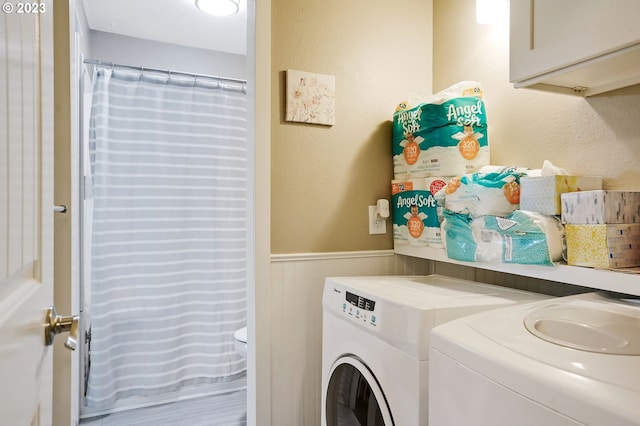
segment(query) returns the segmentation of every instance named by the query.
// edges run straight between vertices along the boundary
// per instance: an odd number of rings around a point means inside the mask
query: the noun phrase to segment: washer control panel
[[[379,323],[379,318],[376,309],[376,301],[345,290],[344,293],[344,299],[342,302],[342,312],[356,321],[373,327],[377,327]]]

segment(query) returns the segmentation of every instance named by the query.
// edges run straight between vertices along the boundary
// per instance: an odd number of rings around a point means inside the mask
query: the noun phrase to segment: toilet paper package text
[[[442,91],[413,108],[396,111],[393,118],[393,159],[395,180],[411,177],[442,176],[453,176],[473,172],[489,164],[489,147],[485,106],[479,84],[475,82],[461,82]]]
[[[395,245],[407,245],[443,248],[442,243],[438,208],[434,195],[444,185],[447,178],[432,177],[392,181],[393,234]]]

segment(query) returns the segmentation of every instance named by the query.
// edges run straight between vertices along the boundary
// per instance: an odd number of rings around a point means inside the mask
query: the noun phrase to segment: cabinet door
[[[510,81],[517,82],[533,78],[616,52],[640,43],[640,0],[511,0],[511,22]]]

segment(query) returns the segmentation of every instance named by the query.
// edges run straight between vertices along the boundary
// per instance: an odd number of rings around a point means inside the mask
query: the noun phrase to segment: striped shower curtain
[[[94,75],[89,141],[93,217],[91,230],[90,317],[91,326],[90,365],[85,403],[94,410],[107,411],[127,399],[141,400],[204,386],[226,392],[246,380],[244,360],[234,350],[233,331],[246,325],[247,233],[247,162],[246,96],[242,86],[206,78],[178,77],[169,73],[96,68]]]

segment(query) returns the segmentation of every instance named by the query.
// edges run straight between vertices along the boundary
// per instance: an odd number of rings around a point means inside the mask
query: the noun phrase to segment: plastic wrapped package
[[[552,265],[554,261],[558,261],[563,258],[564,246],[564,228],[557,217],[544,215],[534,212],[517,210],[505,217],[487,215],[474,218],[469,214],[456,213],[446,209],[443,212],[442,235],[448,257],[454,260],[529,264]]]
[[[531,169],[499,166],[485,166],[478,172],[467,174],[453,178],[435,196],[438,203],[441,207],[457,213],[470,214],[473,218],[485,215],[505,216],[518,209],[520,200],[520,177],[525,176],[532,171]]]
[[[391,186],[393,215],[393,229],[394,245],[398,246],[402,245],[423,246],[442,248],[441,230],[437,204],[433,196],[445,183],[449,178],[428,177],[430,178],[417,178],[405,180],[393,180]]]
[[[395,179],[404,179],[416,177],[441,176],[452,176],[477,171],[483,166],[489,164],[490,157],[485,106],[479,82],[464,81],[453,85],[442,91],[418,101],[411,106],[407,103],[400,104],[393,115],[393,159]]]

